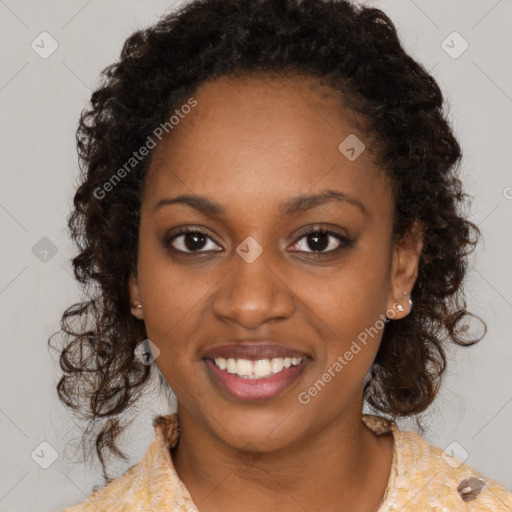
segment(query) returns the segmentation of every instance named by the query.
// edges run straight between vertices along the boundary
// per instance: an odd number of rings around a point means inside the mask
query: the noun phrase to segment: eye
[[[308,253],[319,254],[335,253],[343,248],[351,245],[353,241],[344,236],[339,233],[323,228],[313,228],[306,232],[296,241],[292,247],[295,251]],[[309,246],[312,250],[305,250]]]
[[[198,228],[194,228],[184,227],[179,233],[166,237],[163,241],[163,245],[167,250],[172,244],[172,247],[175,251],[185,253],[193,253],[211,251],[218,251],[223,249],[214,249],[219,246],[213,239],[213,238],[204,231]],[[208,243],[210,240],[211,244]]]
[[[314,228],[303,233],[299,239],[293,244],[292,249],[298,252],[312,253],[317,256],[325,254],[335,253],[340,250],[351,245],[354,241],[337,232],[324,228]],[[170,235],[164,238],[163,243],[164,248],[169,249],[172,245],[172,249],[177,252],[186,254],[201,253],[211,251],[222,251],[222,249],[212,237],[206,232],[198,228],[184,227],[178,233]],[[307,250],[308,246],[312,250]]]

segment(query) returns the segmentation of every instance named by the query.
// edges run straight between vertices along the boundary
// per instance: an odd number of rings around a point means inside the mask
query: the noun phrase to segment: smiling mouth
[[[251,360],[245,359],[223,358],[219,357],[212,360],[216,367],[230,374],[246,379],[264,379],[280,373],[284,370],[292,367],[299,366],[304,359],[301,357],[293,357]]]
[[[283,393],[297,382],[311,361],[311,357],[304,352],[287,346],[266,342],[266,343],[239,340],[238,343],[234,343],[213,347],[203,353],[202,357],[212,382],[224,393],[237,400],[252,401],[259,401],[272,399]]]

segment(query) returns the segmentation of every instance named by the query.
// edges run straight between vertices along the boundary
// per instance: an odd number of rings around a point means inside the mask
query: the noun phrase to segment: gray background
[[[120,0],[52,0],[44,1],[0,0],[0,104],[0,169],[2,180],[0,194],[1,250],[0,281],[0,511],[55,511],[83,500],[101,480],[100,468],[84,466],[77,451],[78,427],[56,397],[55,385],[61,375],[56,362],[47,352],[46,339],[58,329],[62,311],[81,296],[71,273],[70,259],[75,252],[68,239],[65,220],[71,204],[77,168],[74,134],[80,111],[86,104],[102,69],[117,58],[123,42],[135,29],[155,21],[158,16],[181,2]],[[446,95],[449,116],[465,152],[462,167],[467,190],[474,198],[470,218],[483,230],[483,239],[467,281],[468,308],[487,320],[489,330],[486,339],[473,348],[450,348],[448,372],[440,395],[428,413],[426,440],[444,449],[456,440],[455,453],[462,448],[470,454],[465,462],[512,490],[512,347],[509,324],[512,314],[512,247],[510,232],[512,212],[511,133],[512,97],[510,55],[512,32],[512,5],[510,0],[384,0],[365,3],[382,8],[396,24],[407,50],[430,70]],[[149,392],[137,419],[122,440],[131,460],[117,467],[120,472],[140,460],[153,437],[151,414],[173,410],[160,395]],[[41,46],[39,34],[45,30],[57,41],[58,49],[45,60],[31,48],[32,40]],[[443,49],[443,40],[459,54],[462,42],[451,35],[456,30],[470,46],[455,59]],[[49,443],[59,457],[45,470],[33,460],[50,462],[53,451],[41,442]],[[51,49],[49,38],[39,52]],[[413,429],[410,421],[400,426]]]

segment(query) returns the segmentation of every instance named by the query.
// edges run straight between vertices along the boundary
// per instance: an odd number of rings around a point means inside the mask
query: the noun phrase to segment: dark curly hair
[[[461,288],[471,254],[481,232],[469,221],[461,209],[469,199],[457,175],[462,151],[444,115],[441,88],[423,67],[404,52],[393,23],[380,9],[363,7],[341,0],[195,0],[164,16],[154,26],[134,32],[124,44],[119,60],[103,70],[101,81],[81,115],[76,136],[81,175],[68,225],[80,252],[72,261],[75,276],[85,290],[82,301],[69,307],[62,316],[60,333],[65,341],[59,349],[62,376],[56,388],[62,401],[95,426],[94,443],[106,480],[105,455],[110,453],[125,458],[115,441],[126,426],[122,416],[142,394],[151,370],[134,356],[134,348],[147,337],[144,322],[131,316],[128,289],[129,276],[136,273],[139,212],[151,151],[111,188],[106,198],[98,192],[166,120],[203,83],[218,77],[251,74],[278,77],[302,76],[324,81],[340,94],[346,106],[364,122],[364,132],[378,143],[374,158],[391,183],[394,202],[393,236],[399,243],[417,220],[423,229],[423,245],[417,279],[411,294],[415,307],[406,318],[388,322],[364,392],[365,402],[373,409],[393,418],[419,414],[429,406],[437,394],[446,364],[444,345],[448,339],[462,346],[480,341],[469,337],[463,324],[469,314]]]

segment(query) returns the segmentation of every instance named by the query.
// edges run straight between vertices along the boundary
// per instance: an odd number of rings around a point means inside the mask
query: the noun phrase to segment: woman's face
[[[408,244],[393,246],[391,239],[393,205],[389,186],[374,166],[370,157],[371,141],[355,129],[337,94],[326,87],[313,87],[305,78],[282,81],[248,77],[228,80],[224,78],[202,85],[194,95],[195,103],[154,150],[141,206],[138,273],[129,283],[132,305],[142,304],[143,310],[132,308],[133,314],[145,322],[148,337],[161,351],[155,362],[177,396],[181,422],[196,425],[234,448],[241,448],[250,443],[262,451],[280,449],[347,417],[360,417],[364,381],[378,350],[386,313],[397,319],[409,312],[408,300],[401,292],[411,290],[417,273],[418,247]],[[183,227],[203,232],[183,234]],[[396,310],[398,301],[405,311]]]

